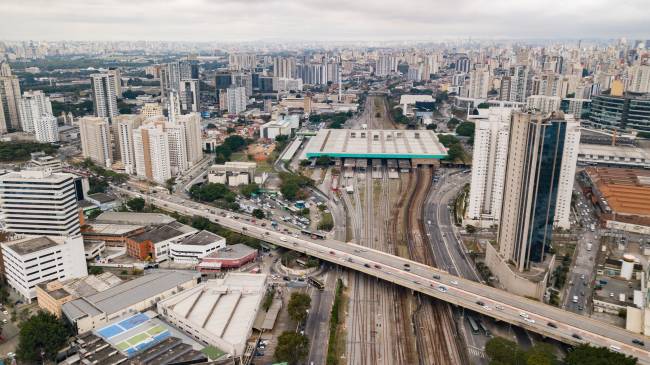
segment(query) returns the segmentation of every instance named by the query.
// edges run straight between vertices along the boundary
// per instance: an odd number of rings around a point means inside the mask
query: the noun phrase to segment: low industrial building
[[[59,280],[84,277],[88,275],[85,261],[83,240],[81,236],[29,236],[7,242],[2,243],[2,254],[4,266],[4,273],[8,284],[29,302],[37,296],[36,285],[57,279]]]
[[[81,233],[85,241],[104,241],[106,246],[125,247],[128,238],[141,234],[145,232],[145,226],[132,224],[125,224],[103,223],[93,221],[95,222],[88,222],[81,227]]]
[[[37,300],[40,308],[53,314],[60,318],[62,305],[72,300],[101,292],[122,283],[121,279],[110,272],[106,272],[98,275],[90,275],[82,278],[63,280],[56,280],[45,283],[38,284],[36,287]]]
[[[585,165],[597,165],[617,167],[640,168],[650,168],[650,154],[648,150],[634,146],[624,145],[619,145],[615,146],[609,145],[593,144],[579,143],[578,164]]]
[[[120,203],[118,199],[114,194],[110,193],[97,193],[93,194],[89,194],[85,199],[99,207],[103,211],[108,211],[112,210],[117,207]]]
[[[158,301],[163,300],[181,291],[195,287],[200,279],[200,274],[187,271],[156,271],[115,286],[101,292],[70,301],[62,305],[62,312],[79,334],[102,326],[115,319],[131,313],[139,312],[155,306]]]
[[[223,184],[233,187],[249,184],[254,182],[260,185],[264,183],[269,174],[265,173],[256,173],[257,164],[254,162],[241,162],[229,161],[221,165],[217,164],[211,166],[208,172],[208,182]]]
[[[414,106],[418,103],[434,103],[435,101],[431,95],[425,94],[416,94],[414,95],[401,95],[400,100],[400,104],[402,108],[404,115],[414,115],[413,109],[413,105]]]
[[[137,259],[142,260],[161,262],[169,259],[169,252],[171,244],[182,240],[197,233],[197,230],[189,226],[174,221],[167,224],[154,226],[148,229],[144,232],[140,234],[127,239],[126,246],[128,255]]]
[[[31,159],[29,162],[33,167],[42,168],[48,168],[54,173],[61,173],[63,169],[63,165],[61,160],[55,157],[48,155],[41,151],[42,152],[37,152],[31,153]]]
[[[268,123],[263,124],[260,128],[260,137],[274,140],[278,136],[291,136],[300,126],[300,120],[298,115],[281,115],[278,119],[269,121]]]
[[[203,258],[197,268],[200,272],[205,274],[210,273],[219,272],[225,269],[229,269],[238,268],[246,264],[255,260],[257,256],[257,250],[243,244],[234,244],[213,252]]]
[[[170,243],[169,250],[169,258],[175,262],[188,263],[199,263],[199,260],[203,258],[216,250],[223,249],[226,247],[226,240],[225,238],[208,231],[201,231],[193,235],[183,238],[182,240]]]
[[[252,327],[266,292],[267,280],[267,275],[259,274],[229,273],[222,279],[209,280],[189,290],[184,291],[158,303],[158,311],[164,318],[196,339],[212,345],[233,356],[239,356],[244,353],[248,339],[252,332]]]
[[[644,234],[650,234],[650,171],[639,169],[611,168],[599,167],[588,167],[581,174],[581,181],[584,189],[593,202],[598,208],[601,223],[608,228]]]
[[[447,150],[438,140],[437,136],[432,130],[377,130],[327,129],[320,129],[317,134],[310,139],[304,150],[304,159],[317,158],[323,156],[334,158],[357,159],[410,159],[413,165],[423,164],[434,165],[447,156]]]

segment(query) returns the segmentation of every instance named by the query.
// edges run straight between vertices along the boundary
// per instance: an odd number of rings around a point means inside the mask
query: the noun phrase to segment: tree
[[[558,363],[557,359],[554,353],[554,349],[552,345],[540,342],[535,344],[526,354],[527,358],[526,361],[526,365],[554,365]]]
[[[92,275],[99,275],[103,273],[104,272],[102,267],[96,266],[89,266],[88,271],[89,274]]]
[[[323,213],[321,219],[318,224],[317,228],[320,230],[330,231],[333,227],[334,225],[333,218],[332,214],[328,213]]]
[[[565,365],[608,365],[612,364],[621,365],[633,365],[637,364],[637,359],[623,354],[613,352],[606,348],[602,347],[593,347],[586,344],[582,344],[572,349],[567,355],[565,359]]]
[[[434,132],[437,128],[437,124],[433,123],[429,123],[431,124],[426,125],[426,129],[429,130],[434,130]]]
[[[304,335],[292,332],[284,332],[278,337],[278,341],[274,356],[276,361],[280,362],[284,361],[291,365],[296,365],[303,362],[306,358],[309,352],[309,339]]]
[[[132,211],[137,212],[141,212],[144,210],[145,204],[145,200],[142,198],[138,197],[130,199],[126,203],[127,207]]]
[[[465,229],[467,233],[471,234],[475,233],[477,229],[476,228],[475,226],[469,224],[465,226]]]
[[[290,318],[297,322],[301,323],[306,319],[307,315],[307,311],[310,307],[311,303],[311,299],[309,295],[305,294],[306,293],[293,292],[289,301],[287,309]]]
[[[36,315],[28,319],[22,324],[19,334],[19,343],[16,352],[17,358],[21,361],[27,363],[35,363],[41,361],[41,352],[46,360],[54,360],[58,351],[66,345],[68,337],[71,335],[70,329],[60,320],[54,315],[48,312],[39,311]]]
[[[320,156],[316,158],[316,165],[325,167],[330,165],[331,163],[331,158],[328,156]]]
[[[254,194],[258,193],[259,189],[259,185],[255,183],[250,183],[252,184],[242,185],[239,190],[241,194],[246,197],[249,198]]]
[[[175,177],[171,177],[165,181],[165,186],[171,195],[172,192],[173,194],[173,190],[176,183],[176,179]]]
[[[475,131],[475,123],[471,122],[461,122],[456,128],[456,133],[459,135],[469,137],[474,137]]]
[[[518,346],[515,342],[499,337],[493,337],[485,344],[485,352],[493,364],[525,364],[525,353]]]
[[[88,213],[88,219],[91,220],[95,219],[95,218],[103,213],[101,209],[94,209],[89,212]]]
[[[263,210],[258,208],[252,211],[252,215],[256,218],[260,219],[264,219],[265,218],[265,214]]]

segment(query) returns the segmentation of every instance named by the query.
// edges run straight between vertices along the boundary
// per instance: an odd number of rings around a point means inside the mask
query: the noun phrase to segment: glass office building
[[[592,127],[596,128],[629,132],[635,131],[640,132],[650,132],[650,94],[629,93],[629,92],[622,96],[602,95],[593,97],[589,117],[588,124]]]

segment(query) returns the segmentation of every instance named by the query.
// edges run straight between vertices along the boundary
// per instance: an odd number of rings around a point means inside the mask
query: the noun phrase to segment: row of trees
[[[31,158],[30,154],[34,152],[38,152],[42,151],[47,154],[52,154],[56,152],[59,147],[48,143],[22,142],[15,141],[17,142],[0,142],[0,162],[12,162],[29,160]]]
[[[452,135],[446,134],[437,135],[440,143],[448,149],[447,154],[448,152],[448,159],[452,161],[463,161],[464,163],[465,157],[465,152],[459,139]]]
[[[586,344],[578,346],[569,351],[564,360],[558,359],[555,349],[552,345],[538,342],[534,346],[527,350],[523,349],[515,342],[499,337],[494,337],[487,342],[485,348],[486,353],[490,360],[490,364],[507,365],[608,365],[612,364],[623,365],[636,365],[638,361],[634,358],[610,351],[606,348],[599,348],[590,346]]]
[[[222,208],[233,210],[239,210],[239,205],[236,201],[236,194],[228,189],[226,185],[218,183],[203,183],[194,185],[190,188],[189,193],[192,198],[199,201],[213,203]]]
[[[287,331],[278,337],[278,343],[274,355],[276,361],[280,362],[284,361],[291,365],[301,364],[306,359],[309,352],[309,339],[302,333],[291,332]],[[311,297],[305,293],[293,292],[288,303],[287,310],[290,318],[299,325],[303,323],[306,319],[311,305]]]

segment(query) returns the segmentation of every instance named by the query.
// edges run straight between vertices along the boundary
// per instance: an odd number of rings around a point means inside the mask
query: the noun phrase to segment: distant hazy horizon
[[[450,41],[471,38],[506,40],[542,39],[546,40],[589,39],[613,39],[624,37],[631,39],[650,39],[649,12],[646,0],[615,1],[611,0],[557,0],[535,1],[513,0],[417,0],[383,1],[360,0],[354,1],[332,0],[321,1],[309,0],[66,0],[54,2],[47,0],[5,0],[0,6],[0,38],[13,41],[26,40],[61,41],[156,41],[239,42],[378,41]]]

